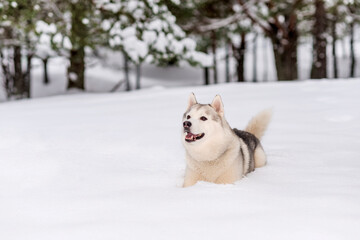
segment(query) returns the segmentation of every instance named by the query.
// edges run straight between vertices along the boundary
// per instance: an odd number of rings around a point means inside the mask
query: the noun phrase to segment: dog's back
[[[243,160],[244,158],[244,160],[243,164],[248,166],[244,166],[245,174],[246,174],[255,170],[255,163],[254,154],[256,149],[260,143],[259,139],[254,135],[251,133],[234,128],[233,130],[236,135],[244,142],[247,147],[247,149],[240,148],[240,152],[242,155]],[[247,155],[245,155],[244,151],[248,151],[248,158],[250,159],[247,159]]]

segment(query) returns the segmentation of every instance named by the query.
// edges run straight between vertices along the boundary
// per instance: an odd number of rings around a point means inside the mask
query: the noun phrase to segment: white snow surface
[[[178,88],[174,89],[153,88],[127,93],[99,94],[89,93],[25,100],[0,104],[0,240],[58,240],[162,239],[328,239],[360,239],[360,110],[360,79],[354,80],[331,80],[252,84],[227,84]],[[234,184],[220,185],[203,182],[188,188],[181,188],[185,166],[184,153],[181,143],[181,119],[190,92],[195,92],[200,103],[209,103],[218,92],[222,96],[225,106],[225,116],[232,127],[244,128],[249,119],[263,108],[274,107],[274,117],[262,142],[268,156],[268,165],[255,171]]]

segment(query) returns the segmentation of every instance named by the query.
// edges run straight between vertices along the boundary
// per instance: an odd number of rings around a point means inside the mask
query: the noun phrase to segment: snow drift
[[[360,125],[359,96],[360,80],[332,80],[260,84],[230,84],[174,89],[149,89],[129,93],[68,95],[0,104],[0,239],[12,240],[99,239],[309,239],[358,239],[360,235],[360,153],[359,149]],[[255,171],[234,185],[218,185],[202,182],[190,188],[181,188],[185,165],[182,147],[180,141],[181,119],[189,92],[195,92],[200,103],[208,103],[218,92],[223,97],[226,117],[232,127],[243,128],[253,115],[264,108],[273,107],[274,111],[273,119],[263,141],[263,145],[268,155],[268,165]]]

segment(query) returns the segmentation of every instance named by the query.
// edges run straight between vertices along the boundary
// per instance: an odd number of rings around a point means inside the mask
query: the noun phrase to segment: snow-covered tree
[[[327,18],[326,16],[325,1],[321,0],[315,0],[315,9],[313,27],[313,60],[311,72],[311,78],[314,79],[327,78],[327,52],[326,50],[327,46],[327,42],[326,35],[328,24]]]
[[[213,82],[218,83],[217,68],[217,48],[224,46],[227,50],[231,44],[230,37],[230,28],[234,29],[235,21],[240,20],[234,12],[233,6],[234,0],[230,1],[226,0],[187,0],[181,1],[181,4],[177,4],[170,0],[164,0],[164,1],[171,11],[177,18],[177,23],[189,34],[195,37],[198,44],[198,50],[205,52],[212,52],[213,64],[212,68],[213,72]],[[205,84],[210,84],[209,73],[209,69],[204,67]],[[227,71],[226,78],[229,82],[229,77],[228,64],[229,54],[226,54],[226,73]]]
[[[125,56],[125,63],[127,58],[137,66],[137,88],[139,88],[140,74],[139,75],[140,65],[144,62],[160,65],[165,65],[172,63],[186,62],[192,65],[203,66],[207,66],[211,65],[210,59],[206,54],[196,51],[196,42],[192,39],[187,37],[185,33],[175,22],[176,18],[168,9],[166,5],[157,0],[119,0],[115,1],[105,0],[96,0],[97,8],[101,11],[103,18],[102,25],[102,29],[109,34],[109,44],[111,48],[121,50]],[[127,90],[131,87],[127,83]]]
[[[69,65],[67,70],[68,83],[67,87],[70,88],[85,89],[85,70],[86,64],[85,59],[86,55],[85,51],[88,49],[94,48],[99,45],[103,44],[105,40],[100,27],[101,19],[100,12],[96,10],[94,2],[85,0],[55,0],[53,1],[45,1],[45,5],[48,10],[47,16],[41,24],[43,28],[39,27],[39,31],[42,35],[45,41],[50,41],[51,46],[57,53],[57,54],[66,56],[69,60]]]
[[[246,35],[252,31],[257,31],[257,29],[254,29],[251,22],[243,12],[241,12],[241,7],[237,2],[233,6],[234,13],[238,20],[231,24],[227,25],[228,31],[228,36],[231,41],[232,46],[233,56],[237,63],[236,67],[237,73],[237,82],[245,82],[245,75],[244,77],[245,70],[244,65],[245,61],[246,43]]]
[[[165,5],[156,0],[120,0],[116,1],[104,0],[96,0],[97,7],[103,14],[102,29],[109,34],[109,44],[112,48],[122,50],[134,64],[140,64],[144,62],[163,65],[172,62],[180,62],[184,61],[193,65],[206,66],[211,65],[207,55],[200,52],[196,51],[196,42],[192,39],[188,38],[184,32],[175,22],[176,18],[172,14]]]
[[[186,61],[193,65],[210,65],[206,55],[199,52],[195,51],[196,45],[195,41],[186,37],[184,32],[175,23],[175,18],[164,5],[155,0],[134,0],[128,1],[122,0],[112,1],[94,0],[90,1],[84,0],[73,0],[59,1],[48,1],[51,11],[52,17],[47,20],[47,24],[55,26],[56,31],[50,34],[51,45],[60,53],[68,57],[70,61],[70,65],[68,69],[68,88],[76,87],[74,88],[84,89],[84,75],[86,64],[85,60],[87,49],[94,49],[101,46],[108,46],[115,50],[119,50],[123,51],[127,58],[137,66],[144,62],[158,64],[165,64],[169,62],[177,62]]]
[[[329,39],[331,36],[333,63],[333,77],[338,79],[338,68],[336,52],[336,41],[346,36],[348,31],[348,27],[350,23],[349,18],[347,17],[349,13],[349,9],[347,8],[346,3],[342,0],[336,0],[332,1],[325,1],[326,16],[327,16],[329,28]]]
[[[56,55],[51,46],[50,35],[57,31],[54,24],[49,25],[44,21],[51,16],[51,11],[48,7],[47,1],[43,0],[22,0],[4,1],[0,0],[0,56],[2,72],[4,76],[4,84],[8,97],[22,98],[23,97],[30,97],[31,73],[32,68],[31,64],[34,57],[42,59],[44,63],[44,82],[48,81],[48,77],[46,65],[49,58]]]
[[[302,0],[287,1],[275,0],[270,0],[266,1],[262,0],[255,0],[249,1],[237,0],[241,6],[243,11],[253,23],[260,27],[266,36],[270,38],[272,42],[274,54],[278,80],[293,80],[298,78],[297,63],[297,49],[299,37],[299,30],[298,25],[302,18],[302,12],[307,6],[306,1]]]
[[[336,33],[337,32],[340,38],[344,36],[349,36],[350,42],[350,61],[351,59],[350,68],[350,72],[349,77],[355,77],[355,67],[356,63],[355,54],[354,44],[355,36],[355,25],[360,24],[360,0],[336,0],[330,1],[329,6],[336,7],[336,12],[338,16],[339,20],[337,23]]]
[[[40,8],[37,0],[18,0],[8,1],[0,0],[0,60],[4,82],[3,82],[8,98],[14,97],[17,98],[30,97],[30,80],[31,62],[34,55],[35,44],[37,39],[34,33],[35,24],[38,16],[40,13]]]
[[[349,23],[350,45],[351,62],[350,67],[350,77],[354,77],[355,75],[355,67],[356,63],[355,58],[354,39],[355,31],[355,24],[360,24],[360,1],[358,0],[348,0],[346,1],[345,1],[347,8],[349,12],[349,17],[346,18],[348,23]]]
[[[56,33],[56,25],[53,23],[48,24],[48,23],[42,20],[36,21],[35,32],[38,37],[38,40],[36,46],[35,53],[35,57],[36,57],[42,60],[43,64],[43,83],[46,84],[50,83],[50,80],[48,72],[48,62],[50,58],[55,57],[58,55],[54,49],[52,45],[51,39]]]

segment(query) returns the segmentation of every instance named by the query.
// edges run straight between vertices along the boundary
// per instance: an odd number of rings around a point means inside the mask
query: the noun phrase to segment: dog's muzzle
[[[194,142],[203,138],[205,134],[203,133],[198,134],[194,134],[190,132],[184,131],[186,132],[185,141],[188,142]]]

